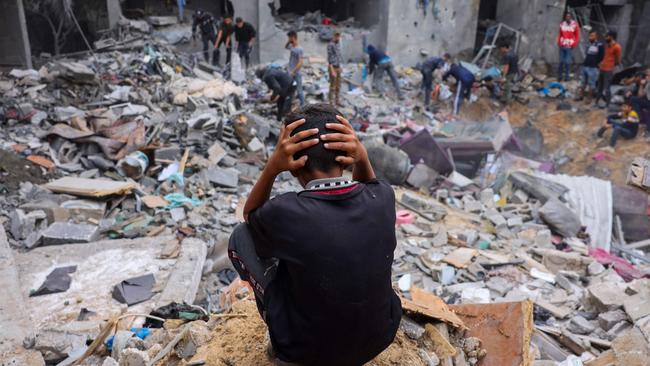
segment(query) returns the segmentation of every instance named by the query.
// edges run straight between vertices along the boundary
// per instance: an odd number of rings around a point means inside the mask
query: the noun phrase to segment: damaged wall
[[[556,41],[560,23],[563,15],[566,4],[566,0],[498,0],[497,20],[523,32],[524,38],[519,53],[520,56],[529,56],[535,59],[541,59],[550,63],[557,63],[559,58],[559,53]]]
[[[3,49],[0,53],[0,66],[20,66],[32,68],[31,58],[31,54],[22,0],[2,0],[0,3],[0,49]]]
[[[473,48],[476,35],[479,7],[480,0],[461,1],[445,0],[431,1],[426,9],[418,8],[415,2],[405,2],[401,0],[389,0],[387,36],[387,52],[397,63],[411,66],[422,59],[420,52],[421,48],[431,55],[437,55],[447,52],[454,54],[468,49]]]

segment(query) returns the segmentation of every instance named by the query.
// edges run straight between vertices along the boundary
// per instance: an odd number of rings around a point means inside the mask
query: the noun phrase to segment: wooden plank
[[[530,365],[530,345],[534,329],[533,316],[533,304],[530,300],[521,302],[513,302],[486,304],[471,304],[449,305],[450,309],[456,313],[468,328],[466,335],[479,338],[482,343],[482,347],[487,351],[487,355],[480,362],[480,366],[525,366]]]
[[[450,343],[448,338],[448,334],[446,335],[438,329],[438,328],[431,324],[425,324],[425,331],[426,335],[430,338],[433,343],[434,349],[436,355],[442,358],[451,356],[455,356],[457,352],[456,348]]]
[[[410,291],[413,299],[412,301],[405,298],[401,298],[402,306],[404,310],[412,312],[440,321],[447,323],[457,328],[465,328],[463,321],[452,311],[450,310],[448,305],[441,299],[433,294],[425,291],[416,287],[412,287]]]
[[[113,195],[124,195],[129,193],[138,186],[135,182],[117,181],[98,179],[90,179],[74,177],[65,177],[56,180],[45,185],[45,188],[56,193],[63,193],[86,197],[103,197]]]

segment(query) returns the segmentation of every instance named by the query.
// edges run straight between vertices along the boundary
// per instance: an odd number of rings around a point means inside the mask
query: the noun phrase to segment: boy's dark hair
[[[244,20],[240,17],[237,17],[236,19],[236,23],[239,23],[243,21]]]
[[[287,35],[288,37],[297,38],[297,32],[294,30],[292,30],[287,33]]]
[[[507,41],[501,41],[499,44],[499,48],[508,48],[509,50],[510,46],[510,43]]]
[[[305,123],[300,126],[293,131],[292,135],[302,131],[314,128],[319,128],[318,136],[331,132],[337,132],[324,127],[328,123],[340,123],[336,118],[337,115],[342,115],[336,108],[329,104],[323,103],[311,104],[304,107],[296,112],[288,114],[285,118],[284,124],[287,125],[300,119],[305,119]],[[318,171],[327,172],[336,167],[341,166],[335,161],[336,157],[344,155],[343,151],[327,150],[321,140],[318,144],[294,154],[294,159],[298,159],[303,156],[307,155],[308,159],[304,169],[311,171]],[[314,136],[308,138],[313,140]]]
[[[612,37],[612,38],[616,40],[617,38],[617,31],[613,30],[611,30],[607,32],[607,35]]]
[[[629,98],[627,98],[623,101],[622,106],[628,106],[633,107],[633,104],[631,99]]]

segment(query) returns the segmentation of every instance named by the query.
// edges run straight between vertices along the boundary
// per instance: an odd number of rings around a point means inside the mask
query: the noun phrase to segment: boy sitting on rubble
[[[246,201],[244,212],[247,223],[236,227],[230,239],[229,256],[240,277],[252,285],[260,314],[268,325],[273,356],[281,361],[312,365],[360,365],[374,358],[392,342],[401,319],[401,303],[391,286],[391,266],[396,245],[394,192],[389,184],[377,180],[365,149],[356,136],[351,124],[333,107],[327,104],[308,105],[298,112],[288,116],[283,124],[276,148]],[[289,171],[305,189],[299,192],[286,193],[269,200],[275,178],[284,171]],[[344,167],[352,166],[352,180],[343,176]]]
[[[621,136],[626,139],[631,139],[636,137],[639,129],[639,115],[633,110],[632,103],[627,99],[621,107],[621,112],[617,114],[611,115],[608,117],[606,123],[598,130],[597,135],[598,137],[602,138],[607,129],[612,129],[612,133],[609,144],[610,150],[615,147],[618,137]]]

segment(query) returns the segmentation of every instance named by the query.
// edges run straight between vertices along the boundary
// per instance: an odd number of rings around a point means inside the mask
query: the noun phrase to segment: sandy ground
[[[267,329],[259,314],[253,301],[244,300],[233,304],[233,312],[246,314],[246,317],[235,317],[224,320],[214,329],[212,341],[199,349],[198,353],[191,360],[206,360],[206,366],[247,366],[251,365],[268,366],[275,364],[266,352],[267,342],[266,337]],[[392,345],[372,361],[365,366],[391,366],[395,365],[414,366],[425,366],[418,353],[417,343],[408,338],[400,331]]]
[[[556,166],[557,172],[576,176],[587,175],[611,181],[618,185],[625,185],[627,173],[632,160],[636,157],[644,157],[650,160],[650,140],[642,137],[643,126],[636,138],[631,140],[619,139],[614,153],[607,152],[605,160],[598,161],[594,159],[594,155],[603,147],[608,145],[610,132],[606,133],[603,139],[598,138],[594,135],[606,118],[607,112],[603,110],[593,108],[585,103],[570,101],[571,105],[578,111],[557,111],[557,100],[538,98],[532,98],[532,107],[526,106],[520,103],[514,102],[507,108],[510,122],[513,128],[522,127],[528,122],[540,130],[544,138],[545,147],[542,155],[537,160],[547,161],[553,157],[566,156],[571,160],[560,166]],[[483,97],[475,103],[465,106],[461,116],[471,120],[484,120],[493,114],[499,111],[500,107],[496,106],[492,100]]]

